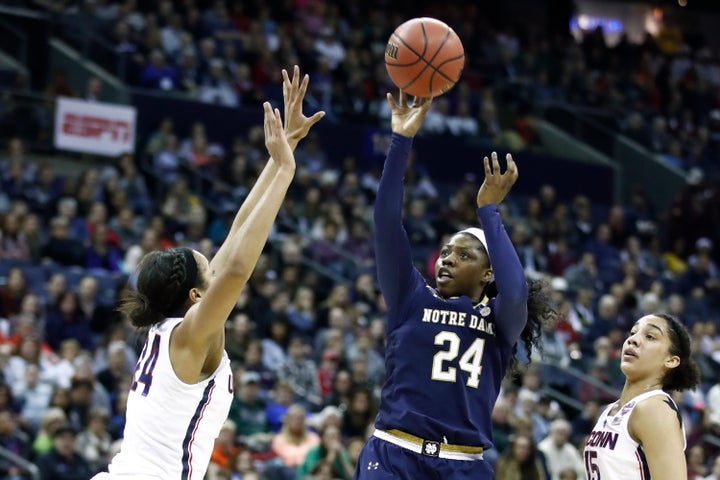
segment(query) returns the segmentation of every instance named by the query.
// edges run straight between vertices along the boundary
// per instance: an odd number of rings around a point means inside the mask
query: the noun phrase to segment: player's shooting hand
[[[288,142],[286,134],[283,128],[282,121],[279,110],[272,108],[269,102],[263,103],[264,113],[264,122],[265,144],[269,154],[282,167],[295,169],[295,159],[291,148]]]
[[[290,80],[288,73],[285,69],[282,70],[283,82],[284,113],[285,123],[285,130],[289,143],[293,149],[299,141],[307,135],[312,126],[325,116],[325,111],[318,111],[310,117],[306,117],[303,113],[302,109],[304,97],[309,81],[309,77],[306,73],[300,80],[300,70],[297,65],[294,67],[292,80]]]
[[[491,159],[484,157],[484,161],[485,179],[478,192],[477,199],[477,206],[480,207],[490,204],[499,204],[505,197],[518,178],[518,169],[510,153],[506,154],[507,168],[503,174],[501,171],[496,152],[492,152]]]
[[[387,93],[387,99],[392,112],[391,127],[393,132],[408,137],[414,137],[422,125],[426,114],[432,102],[432,98],[421,98],[415,97],[410,105],[408,105],[407,96],[400,89],[398,102],[396,102],[392,94]]]

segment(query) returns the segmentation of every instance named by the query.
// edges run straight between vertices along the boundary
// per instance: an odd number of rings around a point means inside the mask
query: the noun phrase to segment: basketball
[[[406,93],[416,97],[436,97],[449,91],[459,79],[462,73],[465,61],[464,50],[461,40],[451,27],[439,20],[428,17],[410,19],[397,27],[390,37],[385,50],[385,65],[390,78],[394,84]]]

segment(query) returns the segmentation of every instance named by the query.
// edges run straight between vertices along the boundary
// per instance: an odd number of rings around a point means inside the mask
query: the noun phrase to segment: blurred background
[[[546,347],[518,377],[507,378],[493,416],[496,447],[484,453],[502,480],[509,468],[537,464],[546,479],[585,478],[580,451],[602,407],[617,397],[622,381],[618,353],[631,324],[646,312],[667,311],[681,318],[691,332],[703,382],[700,389],[677,396],[688,437],[688,479],[720,479],[720,334],[720,248],[720,2],[709,0],[510,0],[503,2],[444,1],[206,0],[4,0],[0,12],[0,478],[83,478],[81,472],[102,470],[122,440],[125,400],[140,346],[136,333],[113,311],[119,294],[129,285],[139,258],[152,249],[186,245],[212,256],[265,161],[261,102],[282,106],[281,71],[297,65],[311,77],[304,111],[326,110],[327,116],[297,148],[298,172],[258,267],[228,323],[227,347],[236,372],[236,396],[227,425],[217,442],[208,478],[352,478],[326,447],[341,439],[342,453],[351,465],[371,430],[384,373],[385,307],[375,283],[371,209],[390,135],[385,93],[395,90],[382,64],[386,41],[396,26],[413,17],[433,16],[450,24],[463,41],[467,61],[460,83],[435,101],[415,142],[406,179],[406,225],[418,269],[433,283],[432,265],[444,236],[475,221],[475,195],[483,177],[481,158],[491,151],[512,152],[522,175],[500,210],[528,277],[546,279],[560,305],[560,317],[542,333]],[[551,451],[562,446],[573,461],[559,462]],[[299,457],[283,447],[289,442],[302,446]],[[60,477],[59,466],[78,475]]]

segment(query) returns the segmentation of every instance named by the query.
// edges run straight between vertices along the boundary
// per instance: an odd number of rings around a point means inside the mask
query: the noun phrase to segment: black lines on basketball
[[[396,28],[388,42],[385,54],[386,69],[393,83],[409,95],[426,97],[439,95],[449,90],[457,81],[463,69],[465,60],[463,46],[458,36],[448,25],[434,18],[424,17],[409,20]]]

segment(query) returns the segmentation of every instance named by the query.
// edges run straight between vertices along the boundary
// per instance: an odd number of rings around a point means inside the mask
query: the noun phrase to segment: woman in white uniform
[[[686,444],[685,432],[678,409],[668,392],[695,388],[699,384],[700,376],[698,368],[691,356],[691,343],[686,328],[674,317],[663,314],[651,314],[643,317],[635,323],[622,349],[621,368],[626,377],[620,398],[604,410],[588,439],[584,452],[586,475],[588,480],[687,480],[687,470],[684,451]]]
[[[199,252],[186,248],[176,248],[148,253],[139,263],[137,278],[137,292],[129,294],[120,307],[136,327],[148,329],[148,336],[136,367],[127,403],[126,424],[121,448],[108,467],[109,473],[101,473],[95,479],[123,479],[127,478],[201,480],[205,475],[215,440],[227,417],[233,394],[232,370],[225,349],[225,323],[242,289],[252,273],[295,172],[293,149],[324,114],[320,111],[308,119],[302,113],[302,102],[309,78],[300,79],[299,69],[295,67],[292,82],[283,70],[283,91],[285,102],[285,130],[278,110],[264,103],[265,143],[271,158],[237,214],[226,239],[211,262]]]

